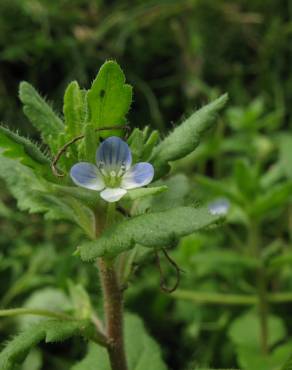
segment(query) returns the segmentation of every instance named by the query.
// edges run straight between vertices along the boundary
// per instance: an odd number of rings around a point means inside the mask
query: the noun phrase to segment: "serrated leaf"
[[[197,111],[179,126],[160,143],[154,150],[150,161],[155,166],[155,178],[158,178],[166,174],[170,170],[169,162],[175,161],[184,157],[196,149],[200,142],[202,136],[215,122],[216,115],[219,110],[223,108],[227,101],[227,93]]]
[[[98,240],[86,242],[80,246],[80,251],[82,259],[86,261],[92,260],[98,257],[105,256],[112,257],[132,248],[137,244],[149,247],[161,247],[166,246],[172,243],[180,237],[187,235],[204,228],[219,220],[221,218],[210,214],[207,208],[178,207],[170,210],[148,214],[141,215],[114,225],[105,231]]]
[[[49,105],[28,82],[21,82],[19,89],[19,95],[20,99],[24,106],[23,109],[24,113],[34,126],[34,127],[40,131],[43,141],[48,144],[53,152],[56,152],[58,139],[59,134],[64,131],[64,126],[61,120]]]
[[[96,78],[93,82],[91,88],[88,92],[87,96],[88,108],[88,115],[87,120],[96,128],[121,125],[126,122],[125,117],[130,107],[132,99],[132,90],[131,86],[125,83],[125,77],[123,72],[117,63],[113,61],[106,61],[100,69]],[[107,137],[121,132],[119,131],[100,132],[101,137]]]
[[[50,162],[48,158],[43,154],[37,146],[28,139],[21,136],[16,133],[11,131],[7,128],[0,126],[0,148],[4,149],[1,154],[10,158],[17,159],[21,163],[35,169],[39,169],[43,166],[48,165]]]
[[[16,369],[18,365],[22,364],[24,359],[32,348],[41,341],[44,340],[48,343],[53,342],[62,341],[74,335],[82,335],[88,323],[83,321],[67,320],[69,321],[52,320],[48,320],[31,326],[26,330],[11,340],[0,354],[0,366],[1,370],[12,370]]]
[[[160,349],[156,343],[147,333],[141,320],[136,316],[127,314],[125,320],[125,343],[128,365],[129,370],[149,370],[149,368],[157,370],[167,370],[167,369],[161,357]],[[79,363],[72,367],[71,370],[96,370],[98,365],[98,370],[111,370],[106,350],[95,344],[90,344],[89,351],[85,358]]]

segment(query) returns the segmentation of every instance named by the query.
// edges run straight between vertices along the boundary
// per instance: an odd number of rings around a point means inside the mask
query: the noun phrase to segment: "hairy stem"
[[[268,327],[268,316],[269,312],[268,301],[268,297],[266,283],[265,270],[261,263],[257,270],[257,282],[258,304],[259,314],[261,333],[261,346],[263,355],[268,353],[268,334],[269,336]],[[255,221],[251,221],[250,226],[249,234],[250,240],[250,248],[255,257],[260,260],[261,257],[260,252],[260,248],[259,225]]]
[[[108,341],[108,351],[112,370],[127,370],[126,356],[125,354],[123,332],[123,294],[118,282],[117,276],[114,267],[113,263],[100,258],[98,264],[104,299],[104,310],[106,325],[106,334]]]
[[[123,293],[120,286],[115,266],[114,260],[108,260],[104,258],[98,258],[98,267],[103,294],[104,304],[105,328],[105,334],[107,338],[107,350],[108,352],[112,370],[127,370],[127,365],[124,345],[123,324]],[[109,227],[114,222],[115,216],[115,203],[109,203],[106,218],[105,227]]]

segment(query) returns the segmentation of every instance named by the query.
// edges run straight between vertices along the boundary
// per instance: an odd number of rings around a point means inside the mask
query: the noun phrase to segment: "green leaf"
[[[55,113],[53,110],[38,93],[28,82],[21,82],[19,89],[19,95],[20,99],[24,106],[23,109],[24,113],[31,122],[41,133],[43,141],[48,144],[53,152],[56,152],[57,148],[57,144],[59,135],[64,131],[64,126],[61,120]]]
[[[95,234],[95,217],[93,211],[79,200],[68,195],[56,196],[54,193],[54,185],[37,176],[31,169],[13,160],[4,157],[0,158],[0,177],[7,183],[8,187],[12,194],[17,200],[18,207],[31,213],[45,213],[46,219],[68,220],[77,224],[85,231],[89,238],[94,238]]]
[[[141,320],[136,316],[127,314],[125,318],[125,343],[128,365],[129,370],[149,370],[150,368],[154,370],[167,370],[167,369],[161,357],[160,349],[156,343],[147,333]],[[88,352],[85,358],[80,362],[74,366],[73,366],[71,370],[97,370],[111,370],[106,350],[95,344],[91,344]]]
[[[59,289],[54,288],[50,287],[46,287],[40,289],[33,292],[28,299],[24,302],[23,308],[40,309],[45,309],[58,312],[63,312],[69,309],[73,309],[67,296]],[[19,329],[25,330],[32,326],[32,325],[45,320],[45,318],[40,316],[30,315],[23,315],[18,318],[19,325]]]
[[[7,128],[0,126],[0,148],[4,149],[1,154],[10,158],[17,159],[21,163],[35,169],[39,169],[44,166],[49,164],[50,162],[47,156],[45,156],[37,146],[28,139],[21,136],[16,133],[11,131]]]
[[[148,138],[143,146],[143,149],[142,156],[141,160],[146,161],[148,161],[151,156],[153,150],[159,139],[159,132],[155,130],[156,131],[152,131]]]
[[[280,164],[283,169],[283,170],[288,178],[292,179],[292,168],[291,164],[292,150],[292,135],[286,132],[280,136],[280,146],[279,144],[280,150]]]
[[[292,355],[290,355],[290,356],[283,366],[282,366],[280,370],[292,370]],[[290,352],[291,354],[291,349]]]
[[[202,136],[215,122],[216,115],[219,110],[223,108],[227,101],[227,94],[225,94],[196,112],[179,126],[155,148],[150,161],[155,166],[155,177],[158,178],[166,174],[170,170],[169,162],[181,159],[196,149],[200,142]]]
[[[181,237],[202,229],[218,221],[221,218],[210,214],[207,208],[178,207],[170,210],[148,214],[141,215],[114,225],[105,231],[98,240],[86,242],[80,246],[81,258],[86,261],[92,260],[98,257],[105,256],[112,257],[121,253],[134,247],[136,243],[148,247],[161,247],[169,245]]]
[[[43,365],[42,353],[41,352],[39,349],[33,349],[28,355],[23,364],[21,368],[21,370],[41,370]]]
[[[261,352],[260,333],[260,322],[259,317],[254,310],[246,313],[234,320],[229,330],[228,334],[234,344],[238,347],[245,347],[254,349]],[[272,315],[269,315],[268,320],[268,330],[269,334],[268,341],[268,345],[271,347],[281,340],[285,337],[286,333],[285,327],[282,320],[276,316]]]
[[[277,185],[267,191],[265,194],[258,196],[254,203],[251,206],[250,212],[252,216],[257,217],[262,217],[270,211],[272,211],[276,208],[281,207],[287,205],[288,199],[292,197],[292,182],[290,181],[285,183]]]
[[[88,92],[87,96],[88,110],[88,115],[87,120],[96,128],[121,125],[126,123],[125,116],[129,110],[132,99],[132,90],[131,86],[125,83],[125,77],[121,69],[117,63],[113,61],[106,61],[100,69],[96,78],[93,82],[91,88]],[[120,131],[106,131],[99,133],[103,137],[107,137],[120,132]]]
[[[124,198],[125,199],[129,199],[133,201],[134,200],[149,196],[151,196],[159,194],[167,190],[168,189],[167,186],[163,185],[165,186],[150,187],[148,188],[139,188],[131,190],[129,190]]]
[[[208,191],[209,195],[226,197],[236,203],[240,205],[243,204],[244,200],[242,196],[234,185],[234,183],[229,180],[226,179],[222,181],[216,180],[205,176],[197,175],[196,178],[196,182],[198,182],[204,189]]]
[[[289,342],[277,347],[268,354],[266,355],[262,354],[261,351],[254,349],[246,347],[241,347],[237,349],[238,354],[238,358],[239,364],[243,370],[280,370],[284,369],[281,366],[288,358],[291,351],[292,341]],[[286,369],[289,370],[289,367]]]
[[[78,85],[77,81],[72,81],[68,86],[65,92],[64,97],[64,103],[63,110],[65,121],[65,125],[66,135],[68,139],[70,139],[82,133],[82,124],[84,123],[86,115],[86,92],[80,89],[79,85]]]
[[[7,344],[3,351],[0,354],[0,366],[1,370],[12,370],[16,369],[18,365],[22,364],[30,349],[37,345],[40,341],[44,340],[48,343],[62,341],[74,335],[82,335],[88,325],[89,324],[83,321],[72,321],[48,320],[31,326],[26,330],[19,334]]]
[[[135,128],[132,132],[130,136],[127,141],[129,146],[131,150],[133,163],[139,162],[142,155],[144,146],[144,140],[143,131],[137,128]]]
[[[85,319],[83,320],[89,319],[92,317],[93,311],[90,298],[87,292],[83,287],[81,284],[76,285],[72,283],[74,282],[69,281],[69,290],[71,298],[71,299],[73,303],[75,314],[74,316],[79,319]]]
[[[272,315],[268,315],[268,345],[270,348],[270,353],[266,355],[262,354],[261,347],[261,339],[260,316],[254,311],[249,311],[238,318],[234,320],[229,330],[228,334],[235,346],[238,358],[238,361],[243,370],[280,370],[280,367],[287,359],[291,350],[291,343],[286,343],[283,347],[282,345],[271,350],[275,345],[283,340],[286,335],[286,330],[282,320],[276,316]]]

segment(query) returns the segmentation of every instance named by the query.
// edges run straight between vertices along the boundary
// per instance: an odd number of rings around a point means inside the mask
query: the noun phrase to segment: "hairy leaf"
[[[170,169],[169,162],[177,160],[184,157],[196,149],[200,142],[202,135],[214,124],[217,112],[227,103],[227,95],[225,94],[209,104],[197,111],[179,126],[154,149],[151,159],[151,163],[155,166],[155,176],[158,178],[166,174]]]
[[[125,344],[127,356],[128,366],[130,370],[149,370],[149,368],[157,370],[166,370],[166,367],[161,357],[160,349],[156,343],[147,333],[141,320],[136,316],[127,314],[125,320]],[[79,363],[74,366],[71,370],[97,370],[111,370],[106,350],[95,344],[90,344],[89,351],[85,358]]]
[[[43,141],[48,144],[53,152],[55,152],[57,148],[58,137],[60,133],[62,133],[64,129],[64,126],[61,120],[56,114],[53,110],[38,93],[28,82],[21,82],[19,89],[19,96],[24,106],[23,109],[24,113],[31,122],[41,133]]]
[[[54,185],[35,175],[33,171],[17,162],[8,158],[0,157],[0,177],[7,183],[8,187],[12,194],[17,200],[18,207],[31,213],[45,213],[46,219],[63,219],[68,220],[77,224],[84,229],[89,238],[94,238],[95,234],[95,218],[91,209],[78,200],[68,195],[62,195],[62,197],[54,195]]]
[[[111,257],[119,254],[134,247],[136,243],[148,247],[162,247],[174,242],[178,238],[187,235],[204,228],[217,221],[219,217],[210,214],[206,208],[179,207],[170,210],[148,214],[141,215],[114,225],[105,231],[98,240],[86,242],[80,247],[81,256],[83,260],[88,261],[101,256],[107,256]]]
[[[80,89],[79,85],[78,85],[77,81],[72,81],[68,86],[65,92],[64,99],[63,113],[64,113],[66,135],[68,139],[72,138],[82,133],[82,125],[85,119],[86,113],[86,101],[85,103],[86,92]]]
[[[26,330],[11,340],[0,354],[0,366],[1,370],[12,370],[16,369],[18,365],[22,364],[25,358],[31,349],[41,341],[44,340],[48,343],[62,341],[74,335],[82,335],[88,323],[83,321],[67,320],[69,321],[52,320],[48,320],[31,326]]]
[[[37,146],[28,139],[21,136],[16,133],[11,131],[7,128],[0,126],[0,148],[3,148],[2,155],[15,159],[19,160],[19,162],[35,169],[40,169],[41,167],[50,163],[49,159],[45,156]]]
[[[132,99],[132,89],[130,85],[125,84],[125,77],[121,69],[117,63],[113,61],[108,61],[101,67],[97,76],[93,82],[91,88],[88,92],[87,96],[88,108],[88,116],[87,120],[92,123],[95,128],[121,125],[126,122],[125,117],[130,107]],[[107,137],[120,132],[119,131],[100,132],[101,137]]]

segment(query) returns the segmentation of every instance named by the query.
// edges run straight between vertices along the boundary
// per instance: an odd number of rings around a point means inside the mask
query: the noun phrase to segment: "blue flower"
[[[132,156],[128,144],[118,137],[113,136],[106,139],[98,148],[96,154],[96,161],[97,165],[85,162],[76,163],[70,170],[70,175],[74,183],[79,186],[92,190],[101,191],[100,196],[105,200],[109,202],[117,202],[126,194],[128,190],[141,187],[147,185],[152,181],[154,174],[154,167],[149,163],[143,161],[132,166]]]
[[[230,206],[230,202],[227,199],[223,198],[219,198],[212,202],[208,205],[209,212],[213,215],[221,215],[223,216],[227,214],[229,210]]]

